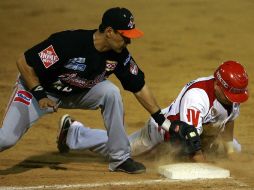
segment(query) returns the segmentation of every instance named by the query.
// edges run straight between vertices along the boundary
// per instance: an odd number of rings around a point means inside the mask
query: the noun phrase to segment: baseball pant
[[[124,121],[124,113],[122,100],[119,89],[114,84],[107,80],[106,80],[97,84],[88,91],[81,93],[60,98],[52,94],[48,94],[48,97],[58,102],[59,108],[74,109],[83,109],[94,110],[100,108],[106,129],[107,139],[104,143],[107,148],[107,152],[105,152],[109,159],[109,169],[113,170],[124,161],[130,157],[130,144],[127,136],[125,132]],[[45,114],[54,112],[51,108],[44,109],[40,109],[38,103],[25,86],[22,80],[19,78],[6,111],[0,132],[0,152],[15,145],[36,120]],[[89,143],[94,144],[99,138],[89,138]],[[76,131],[74,138],[79,136],[81,132]]]

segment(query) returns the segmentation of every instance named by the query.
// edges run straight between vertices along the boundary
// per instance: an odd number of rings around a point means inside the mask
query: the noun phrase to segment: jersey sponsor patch
[[[117,65],[119,63],[115,61],[106,60],[106,66],[105,70],[109,72],[109,71],[113,71]]]
[[[135,62],[131,59],[130,62],[130,71],[133,75],[137,75],[138,73],[138,67]]]
[[[188,121],[188,122],[192,123],[195,127],[197,127],[200,113],[200,111],[192,109],[187,109],[187,116],[186,114]]]
[[[68,63],[63,67],[73,70],[84,71],[86,67],[86,64],[84,64],[86,59],[87,58],[78,57],[80,58],[74,58],[69,60]]]
[[[13,101],[18,102],[20,102],[28,106],[29,105],[30,105],[32,98],[32,94],[28,92],[23,90],[19,90],[16,94]]]
[[[51,45],[39,53],[39,56],[42,62],[46,69],[47,68],[48,68],[57,62],[59,59],[56,53],[55,52],[53,45]]]

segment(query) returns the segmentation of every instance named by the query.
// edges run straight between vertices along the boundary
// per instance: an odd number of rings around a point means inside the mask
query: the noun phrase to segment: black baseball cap
[[[127,9],[126,8],[114,7],[116,8],[111,8],[107,10],[106,11],[103,15],[101,24],[103,27],[107,27],[109,26],[116,30],[124,36],[128,38],[137,38],[143,36],[144,33],[136,28],[135,29],[134,17],[131,12]]]

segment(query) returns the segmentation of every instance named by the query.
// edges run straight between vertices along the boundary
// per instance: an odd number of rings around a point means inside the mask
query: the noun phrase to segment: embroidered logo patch
[[[114,61],[107,60],[106,62],[106,66],[105,70],[108,71],[113,71],[115,68],[118,62]]]
[[[48,68],[57,62],[59,59],[52,45],[51,45],[39,53],[39,57],[40,57],[42,62],[46,69],[47,68]]]
[[[19,90],[16,94],[14,98],[15,103],[16,102],[20,102],[26,105],[30,105],[32,98],[32,94],[28,92],[23,90]]]
[[[132,59],[130,61],[130,71],[133,75],[137,75],[138,73],[138,67]]]
[[[86,67],[85,63],[84,65],[86,58],[78,57],[80,58],[74,58],[69,60],[68,63],[63,67],[73,70],[84,71]]]
[[[131,15],[130,20],[128,26],[128,27],[132,29],[132,27],[133,29],[135,25],[134,21],[134,17],[132,16]]]

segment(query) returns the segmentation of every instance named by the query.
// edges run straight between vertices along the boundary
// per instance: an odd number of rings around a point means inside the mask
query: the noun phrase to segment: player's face
[[[232,105],[232,102],[229,100],[228,99],[224,94],[222,89],[221,88],[221,87],[216,84],[215,87],[215,95],[219,102],[225,105]]]
[[[118,32],[113,30],[112,30],[110,34],[109,35],[108,41],[109,45],[111,48],[113,50],[118,53],[121,53],[123,49],[127,47],[127,45],[131,43],[131,40],[130,39],[123,36]]]

